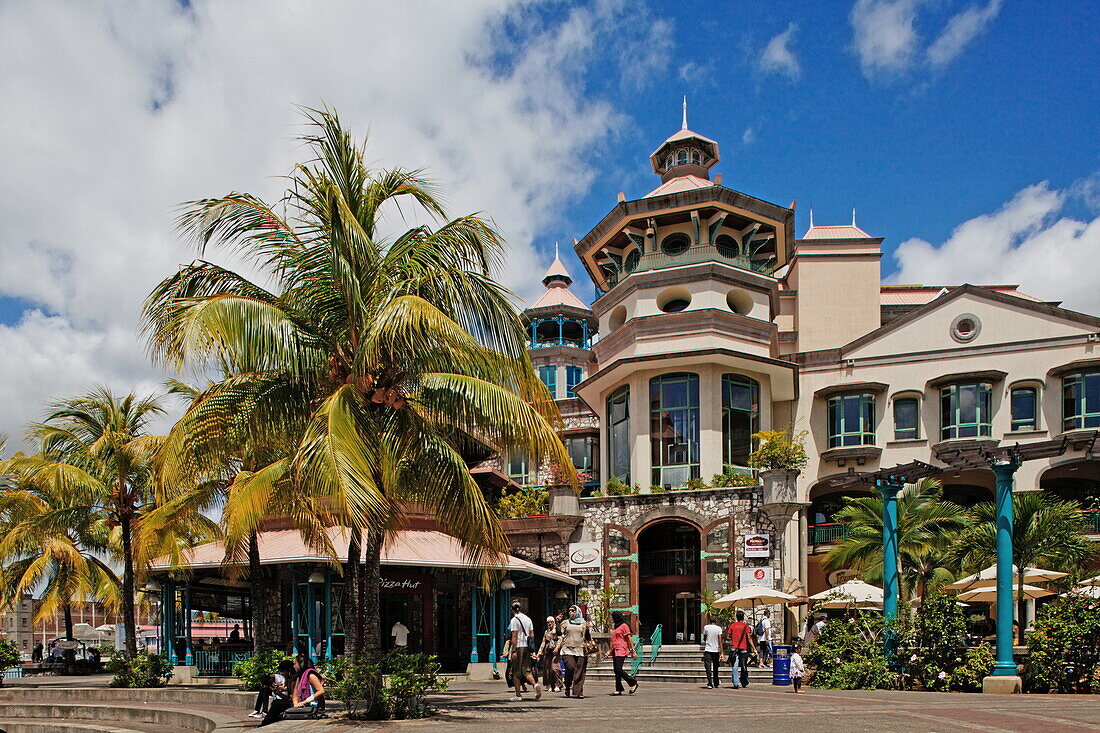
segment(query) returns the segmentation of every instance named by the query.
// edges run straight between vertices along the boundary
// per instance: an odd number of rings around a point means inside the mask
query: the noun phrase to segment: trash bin
[[[772,658],[773,685],[785,686],[791,684],[790,671],[790,665],[791,645],[773,645]]]

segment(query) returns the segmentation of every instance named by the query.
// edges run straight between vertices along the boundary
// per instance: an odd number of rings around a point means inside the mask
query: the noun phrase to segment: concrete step
[[[66,722],[98,722],[101,728],[127,727],[131,722],[143,726],[152,724],[168,731],[210,733],[233,718],[223,714],[192,709],[110,704],[98,704],[39,702],[23,703],[0,703],[0,719],[8,723],[15,723],[24,718],[37,721],[61,719]],[[103,723],[113,724],[104,727]]]
[[[116,725],[105,725],[101,722],[64,720],[32,719],[22,719],[17,721],[7,721],[3,723],[3,730],[7,733],[158,733],[163,731],[163,727],[155,724],[143,725],[128,723],[123,727]]]

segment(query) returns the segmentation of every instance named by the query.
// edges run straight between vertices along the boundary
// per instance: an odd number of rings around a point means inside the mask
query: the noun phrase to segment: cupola
[[[709,181],[709,170],[720,161],[718,143],[689,129],[687,123],[686,97],[683,104],[682,128],[663,142],[649,157],[654,172],[662,177],[662,183],[681,176],[695,176]]]

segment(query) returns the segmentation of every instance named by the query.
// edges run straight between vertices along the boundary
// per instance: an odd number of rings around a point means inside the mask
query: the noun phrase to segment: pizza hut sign
[[[744,536],[744,557],[749,558],[769,558],[771,555],[771,536],[766,534],[748,534]]]

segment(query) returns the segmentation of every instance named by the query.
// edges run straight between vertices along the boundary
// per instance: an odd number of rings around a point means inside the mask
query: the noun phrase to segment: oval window
[[[740,249],[736,240],[732,237],[728,235],[721,235],[716,238],[715,243],[717,249],[720,255],[726,258],[731,259],[738,257],[740,253]]]
[[[664,238],[661,244],[661,249],[664,254],[671,256],[675,256],[684,253],[690,246],[690,239],[686,234],[680,233],[674,233]]]
[[[633,249],[627,256],[624,264],[624,268],[627,273],[631,273],[636,270],[640,262],[641,252],[637,249]]]

